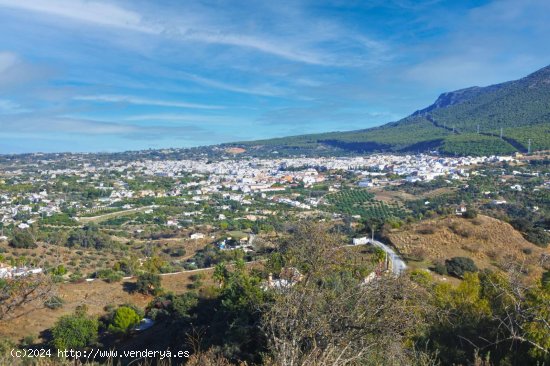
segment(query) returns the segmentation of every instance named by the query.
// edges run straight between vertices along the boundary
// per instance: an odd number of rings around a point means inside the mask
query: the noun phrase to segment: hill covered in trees
[[[472,87],[442,94],[433,104],[428,107],[417,111],[404,119],[377,127],[362,130],[305,135],[231,144],[227,145],[243,147],[253,154],[269,153],[276,151],[281,154],[311,153],[316,154],[339,152],[413,152],[431,150],[437,150],[446,154],[461,154],[479,155],[512,153],[516,151],[527,152],[531,139],[531,151],[550,149],[550,65],[521,79],[484,87]]]

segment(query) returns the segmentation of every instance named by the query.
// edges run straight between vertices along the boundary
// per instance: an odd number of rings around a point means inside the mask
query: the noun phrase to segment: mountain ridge
[[[474,86],[443,93],[428,107],[417,110],[405,118],[376,127],[351,131],[301,135],[280,138],[241,142],[222,145],[243,147],[258,153],[323,153],[332,150],[343,152],[414,152],[429,150],[438,150],[444,154],[479,155],[527,152],[531,141],[531,151],[550,149],[550,64],[520,79],[482,87]]]

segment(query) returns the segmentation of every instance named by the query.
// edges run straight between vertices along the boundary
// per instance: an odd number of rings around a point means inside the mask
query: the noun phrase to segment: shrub
[[[118,271],[110,270],[112,269],[104,269],[106,270],[101,270],[96,273],[97,277],[104,280],[104,281],[108,283],[112,283],[121,281],[123,277],[123,273]]]
[[[77,272],[72,273],[69,277],[70,282],[74,282],[76,283],[84,281],[82,273],[81,273],[77,271]]]
[[[445,261],[445,266],[448,273],[457,277],[462,278],[465,272],[476,272],[478,269],[474,262],[471,258],[463,257],[454,257]]]
[[[52,345],[57,349],[81,349],[93,343],[97,340],[98,330],[99,325],[97,320],[86,315],[85,310],[75,311],[75,314],[63,316],[57,321],[52,329]]]
[[[196,294],[189,292],[180,295],[168,294],[168,295],[156,297],[148,306],[147,316],[153,320],[170,319],[173,321],[189,320],[191,317],[191,311],[198,303],[198,299]]]
[[[542,280],[541,280],[543,288],[547,290],[548,291],[550,291],[550,270],[545,272],[544,272],[542,276]]]
[[[431,225],[429,226],[425,226],[417,230],[417,233],[424,235],[430,235],[435,233],[435,228]]]
[[[185,293],[174,297],[172,301],[172,306],[174,314],[177,319],[190,319],[190,310],[198,304],[198,300],[196,296],[192,293]]]
[[[545,248],[547,247],[550,241],[550,235],[540,228],[532,228],[527,231],[524,235],[525,239],[538,246]]]
[[[471,221],[472,223],[473,224],[477,226],[482,225],[482,221],[478,218],[476,218]]]
[[[52,296],[44,302],[44,305],[48,308],[54,310],[52,309],[57,309],[61,308],[64,304],[64,300],[58,296]]]
[[[410,250],[409,256],[408,256],[410,260],[417,261],[423,261],[426,257],[426,251],[424,248],[417,246]]]
[[[127,333],[141,321],[141,318],[137,312],[133,309],[129,307],[125,306],[120,306],[115,312],[113,316],[112,323],[108,326],[109,331],[117,333]]]
[[[155,295],[161,292],[162,288],[161,287],[161,283],[160,276],[152,273],[144,273],[139,275],[138,279],[136,283],[136,291],[145,294],[150,294]]]
[[[36,340],[34,336],[32,335],[26,335],[28,336],[23,337],[20,343],[20,346],[23,347],[28,347],[32,346],[35,342]]]
[[[472,219],[476,218],[478,214],[477,210],[473,209],[469,209],[461,216],[467,219]]]
[[[51,271],[54,276],[64,276],[67,272],[67,270],[63,264],[61,264],[56,267],[52,268],[52,270]]]
[[[429,273],[424,270],[415,270],[410,273],[410,278],[412,281],[417,283],[423,286],[427,286],[432,283],[432,277]]]
[[[469,230],[466,228],[461,227],[457,222],[453,222],[450,226],[449,224],[449,229],[454,233],[462,237],[466,238],[470,237],[471,234]]]
[[[34,239],[31,234],[28,230],[17,230],[13,232],[13,236],[9,243],[10,247],[19,248],[29,249],[36,248],[37,246]]]
[[[525,232],[529,230],[533,227],[533,224],[528,219],[522,218],[518,218],[513,220],[509,223],[517,230],[523,232]]]
[[[433,267],[432,270],[436,273],[440,275],[446,275],[448,274],[447,269],[444,263],[440,262],[436,262]]]
[[[170,256],[175,257],[181,257],[185,255],[186,254],[186,250],[183,248],[176,248],[170,255]]]

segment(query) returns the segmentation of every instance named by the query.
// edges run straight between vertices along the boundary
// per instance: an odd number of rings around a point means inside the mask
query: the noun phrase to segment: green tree
[[[33,237],[29,230],[15,230],[12,238],[9,243],[9,245],[15,248],[22,248],[29,249],[36,248],[37,246]]]
[[[374,218],[369,218],[365,223],[365,227],[369,228],[371,232],[371,236],[373,240],[374,238],[374,233],[381,229],[384,224],[384,219],[379,217],[372,217]]]
[[[162,291],[161,284],[161,280],[159,275],[151,273],[144,273],[139,275],[136,283],[136,291],[145,294],[149,294],[156,295]]]
[[[120,306],[115,312],[111,323],[108,328],[110,332],[121,333],[127,333],[141,321],[141,318],[134,309],[126,306]]]
[[[223,285],[226,280],[228,276],[228,272],[224,262],[223,264],[223,262],[216,264],[216,265],[214,269],[213,278],[215,281],[219,283],[220,287],[223,286]]]
[[[173,313],[177,321],[178,320],[187,320],[191,317],[190,313],[191,309],[195,307],[198,303],[197,297],[193,292],[188,292],[181,295],[175,296],[172,301],[172,305]]]
[[[92,344],[97,340],[98,332],[98,323],[97,319],[93,318],[82,312],[76,313],[75,314],[62,316],[55,324],[52,330],[52,345],[58,349],[81,349]]]

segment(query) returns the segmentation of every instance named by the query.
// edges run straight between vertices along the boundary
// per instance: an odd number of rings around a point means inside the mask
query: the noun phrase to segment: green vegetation
[[[441,151],[451,155],[502,155],[511,154],[517,150],[511,145],[498,137],[493,136],[489,136],[473,133],[465,133],[467,134],[454,135],[447,138],[443,144]]]
[[[51,216],[43,218],[40,222],[44,225],[61,226],[74,226],[78,225],[78,223],[66,213],[62,213],[60,214],[55,214]]]
[[[192,317],[190,313],[198,303],[198,299],[195,293],[190,292],[179,295],[169,294],[157,297],[151,302],[147,308],[146,316],[154,320],[159,321],[181,322],[190,320]]]
[[[124,275],[124,272],[120,271],[116,271],[112,269],[104,269],[96,272],[95,277],[98,278],[103,279],[105,282],[110,283],[117,282],[121,281]]]
[[[36,242],[32,234],[29,230],[15,230],[11,239],[9,243],[11,247],[18,248],[31,249],[37,247]]]
[[[70,247],[78,246],[84,248],[91,248],[100,249],[112,246],[113,243],[110,237],[104,233],[100,231],[98,227],[93,225],[89,225],[81,229],[76,229],[70,232],[66,245]]]
[[[531,147],[532,151],[545,150],[550,150],[550,122],[530,126],[507,128],[503,129],[503,136],[512,139],[522,146],[525,151],[527,150],[529,138],[531,141]],[[493,131],[496,137],[501,131]]]
[[[126,306],[121,306],[115,311],[111,322],[108,327],[108,330],[115,333],[128,333],[132,329],[141,322],[141,318],[137,312],[133,308]]]
[[[357,190],[344,190],[340,192],[327,195],[326,200],[332,205],[331,210],[337,213],[342,213],[348,215],[358,215],[365,219],[387,219],[393,217],[403,217],[404,213],[397,205],[390,205],[380,201],[376,201],[371,193],[365,190]]]
[[[160,277],[159,275],[152,273],[144,273],[139,275],[136,283],[136,291],[145,294],[151,294],[153,295],[158,294],[162,291]]]
[[[48,308],[53,310],[54,309],[58,309],[64,306],[64,300],[58,296],[52,296],[44,302],[44,305]]]
[[[548,352],[550,345],[550,329],[543,323],[549,321],[550,293],[538,286],[530,287],[514,282],[514,276],[518,273],[514,270],[508,273],[481,272],[464,274],[464,279],[457,287],[447,283],[429,284],[426,288],[433,293],[432,303],[439,315],[430,322],[428,331],[422,339],[426,340],[430,349],[439,351],[438,356],[442,364],[469,364],[476,360],[486,359],[492,364],[498,365],[509,364],[544,364],[550,360]]]
[[[88,347],[119,347],[146,342],[148,347],[176,351],[191,345],[196,353],[188,362],[192,365],[229,365],[242,363],[275,366],[313,364],[339,364],[341,358],[352,359],[359,365],[427,365],[484,365],[546,364],[550,359],[550,330],[546,325],[550,320],[549,271],[535,279],[525,278],[521,263],[511,265],[506,271],[478,271],[471,259],[460,257],[450,258],[441,270],[461,278],[451,283],[434,280],[428,272],[418,270],[398,276],[388,276],[379,271],[379,261],[386,256],[378,249],[363,252],[353,248],[342,248],[342,237],[333,226],[312,221],[289,222],[265,265],[247,266],[240,256],[229,265],[218,263],[212,275],[217,284],[179,294],[169,293],[158,294],[145,309],[145,315],[156,322],[149,332],[132,332],[144,314],[141,310],[130,304],[107,307],[99,322],[80,307],[74,314],[62,316],[51,330],[52,344],[57,349],[82,349]],[[138,279],[139,287],[147,293],[158,292],[160,285],[159,275],[144,274]],[[36,342],[34,338],[26,337],[19,347]],[[196,282],[204,279],[198,275],[191,279]],[[9,346],[0,342],[0,351]],[[372,198],[360,193],[364,201]]]
[[[478,270],[477,267],[472,259],[467,257],[454,257],[445,261],[446,272],[451,275],[455,276],[459,278],[463,278],[464,274],[467,272],[475,272]]]
[[[56,323],[52,330],[52,345],[58,350],[72,349],[76,350],[84,348],[96,342],[97,340],[99,324],[97,319],[91,317],[86,314],[86,311],[81,309],[76,311],[74,314],[62,316]]]

